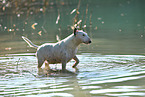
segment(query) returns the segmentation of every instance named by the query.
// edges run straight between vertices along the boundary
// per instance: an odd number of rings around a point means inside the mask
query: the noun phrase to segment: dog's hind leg
[[[74,68],[78,65],[79,61],[80,60],[76,57],[78,56],[74,56],[74,58],[72,58],[76,61],[75,63],[72,67]]]

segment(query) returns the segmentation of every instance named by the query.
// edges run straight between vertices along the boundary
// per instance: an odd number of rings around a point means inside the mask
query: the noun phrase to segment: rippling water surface
[[[140,96],[145,97],[145,27],[145,0],[0,0],[0,97],[17,97],[21,96],[48,97],[59,97],[110,97],[114,96],[125,97],[136,97]],[[51,70],[46,70],[43,65],[42,69],[37,70],[37,61],[34,55],[35,49],[27,47],[29,45],[21,38],[24,36],[30,39],[34,44],[39,45],[46,43],[53,43],[60,39],[61,40],[65,38],[73,32],[72,27],[76,21],[76,20],[81,21],[80,26],[84,27],[84,31],[88,33],[92,41],[91,45],[80,45],[77,55],[80,61],[78,68],[72,68],[74,61],[70,61],[67,65],[67,70],[72,71],[65,73],[61,73],[61,64],[50,65]]]
[[[105,96],[122,96],[126,97],[133,96],[145,96],[145,56],[141,55],[105,55],[86,53],[78,55],[77,55],[80,60],[80,62],[78,66],[78,69],[74,69],[70,66],[72,66],[74,62],[73,60],[67,64],[67,69],[70,71],[76,73],[74,74],[71,73],[63,74],[59,72],[54,72],[50,74],[46,74],[44,70],[40,71],[37,69],[37,61],[33,53],[28,53],[26,54],[19,54],[3,56],[0,57],[0,96],[36,96],[34,97],[41,96],[46,97],[50,96],[55,96],[78,97],[82,97]],[[52,65],[50,64],[51,69],[56,70],[56,71],[60,69],[61,69],[61,65],[59,64]]]

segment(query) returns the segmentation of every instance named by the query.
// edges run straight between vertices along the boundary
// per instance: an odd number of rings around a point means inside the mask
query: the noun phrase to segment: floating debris
[[[33,28],[31,29],[36,29],[35,26],[39,24],[38,23],[34,23],[31,27]]]
[[[17,29],[16,27],[16,31],[19,31],[18,27]]]
[[[5,10],[5,6],[1,9],[3,9],[4,12]]]
[[[98,17],[98,20],[102,20],[102,18],[100,17]]]
[[[125,14],[123,13],[121,13],[121,16],[125,16]]]
[[[27,22],[24,23],[27,24]]]
[[[137,24],[138,27],[142,25],[141,24]]]
[[[99,28],[97,26],[93,29],[97,30]]]
[[[41,36],[42,35],[42,31],[40,31],[37,33]]]
[[[6,50],[11,50],[13,48],[9,47],[7,48],[4,49]]]
[[[17,17],[20,17],[20,14],[17,14]]]
[[[31,16],[33,13],[34,12],[30,12]]]
[[[83,28],[86,28],[86,25],[84,25]]]
[[[76,10],[77,9],[73,9],[70,14],[73,14]]]
[[[41,9],[39,10],[43,12],[43,8],[39,8]]]
[[[61,5],[65,5],[65,2],[61,1],[63,2],[60,2]]]
[[[75,27],[77,27],[82,21],[83,20],[79,20],[74,26]]]
[[[58,35],[56,35],[56,39],[58,42],[61,41]]]
[[[47,33],[46,29],[42,26],[41,28],[42,28],[45,33]]]
[[[5,25],[4,30],[8,28],[6,27]]]
[[[9,29],[6,31],[11,32],[15,31],[13,30],[15,29]]]
[[[15,23],[14,25],[13,23],[13,27],[16,27]]]
[[[119,29],[119,32],[122,32],[122,29]]]
[[[2,0],[2,3],[5,4],[6,2],[6,0]]]
[[[56,24],[58,24],[58,22],[60,19],[60,15],[59,13],[56,21]]]

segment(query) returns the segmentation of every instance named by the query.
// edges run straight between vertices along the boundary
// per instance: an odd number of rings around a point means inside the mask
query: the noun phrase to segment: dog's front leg
[[[80,60],[76,57],[78,56],[74,56],[74,58],[72,58],[76,61],[75,63],[72,67],[74,68],[78,65],[79,61]]]

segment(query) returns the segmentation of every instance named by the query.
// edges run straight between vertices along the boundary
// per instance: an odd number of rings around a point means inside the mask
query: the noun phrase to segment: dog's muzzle
[[[90,39],[89,44],[92,42]]]
[[[84,44],[90,44],[92,41],[90,39],[89,41]]]

